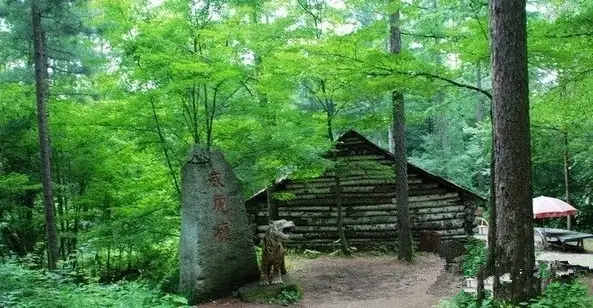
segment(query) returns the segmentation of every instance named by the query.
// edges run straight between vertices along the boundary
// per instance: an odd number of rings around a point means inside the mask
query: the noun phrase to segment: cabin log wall
[[[293,198],[281,200],[256,195],[247,201],[246,205],[254,233],[261,239],[267,228],[271,208],[275,209],[279,218],[293,221],[296,227],[287,245],[292,247],[323,249],[338,247],[337,216],[335,195],[334,172],[327,172],[317,178],[305,180],[286,180],[274,187],[274,192],[291,194]],[[355,168],[340,176],[343,214],[343,222],[346,238],[351,246],[360,247],[384,245],[395,246],[397,239],[397,208],[395,200],[395,177],[375,168]],[[455,187],[451,187],[416,167],[408,165],[409,204],[413,238],[417,242],[422,231],[433,231],[439,234],[443,240],[464,238],[471,233],[474,225],[474,212],[476,200]],[[340,141],[339,155],[343,162],[376,162],[384,166],[393,167],[393,160],[388,155],[366,140],[358,137],[345,135]],[[267,189],[262,195],[267,196]]]

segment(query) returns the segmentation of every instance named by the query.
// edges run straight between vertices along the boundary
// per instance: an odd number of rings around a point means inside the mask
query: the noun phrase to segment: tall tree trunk
[[[485,298],[484,279],[485,279],[492,275],[493,277],[493,285],[498,286],[500,282],[499,277],[495,269],[497,252],[496,240],[497,228],[497,221],[496,194],[495,196],[496,186],[494,172],[495,168],[494,151],[490,155],[490,168],[491,172],[490,177],[490,198],[489,203],[490,209],[488,225],[489,224],[487,239],[488,243],[488,251],[486,263],[481,265],[477,273],[477,300],[480,305]],[[494,149],[495,142],[494,125],[492,128],[492,148]],[[491,121],[493,121],[493,111],[491,107],[490,113]]]
[[[38,240],[38,235],[35,229],[30,227],[33,225],[33,213],[35,205],[35,200],[38,194],[38,190],[26,190],[20,199],[21,203],[24,208],[23,213],[21,220],[25,221],[25,225],[18,227],[15,231],[26,252],[33,252],[35,249],[35,245]]]
[[[133,253],[133,247],[132,245],[128,245],[127,258],[127,268],[128,270],[132,269]]]
[[[337,224],[342,252],[347,256],[351,255],[348,243],[345,234],[343,224],[343,220],[342,197],[342,190],[339,172],[340,171],[336,170],[335,179],[334,177],[335,182],[337,215]]]
[[[107,247],[107,251],[106,268],[106,272],[105,276],[107,280],[107,281],[111,281],[111,244],[108,244]]]
[[[447,138],[449,125],[447,116],[445,110],[438,111],[430,117],[432,118],[431,122],[436,128],[436,132],[438,143],[439,151],[442,159],[446,159],[448,154],[447,147],[448,142]],[[436,92],[432,99],[434,107],[436,105],[437,110],[444,106],[445,98],[445,94],[443,89],[439,88]],[[441,52],[437,51],[434,58],[436,66],[438,67],[442,65],[442,57]],[[438,11],[439,7],[438,4],[438,0],[432,0],[432,6],[435,11]],[[435,37],[434,41],[437,45],[441,39]]]
[[[491,51],[493,84],[493,104],[495,129],[494,166],[496,205],[496,272],[502,277],[507,273],[511,281],[493,285],[495,299],[508,301],[515,304],[527,302],[537,294],[537,279],[533,276],[535,264],[533,235],[531,150],[530,145],[528,86],[526,26],[526,0],[490,0],[490,11]]]
[[[63,235],[63,234],[67,233],[64,217],[65,217],[64,205],[62,195],[61,197],[58,193],[57,200],[57,215],[59,223],[59,230],[62,235],[62,236],[59,237],[59,244],[58,248],[59,254],[62,260],[66,260],[66,239]]]
[[[396,197],[398,221],[399,241],[398,258],[408,261],[412,261],[413,256],[410,217],[409,215],[407,169],[406,136],[405,131],[404,98],[403,93],[396,91],[392,91],[393,121],[393,141],[395,148],[394,154],[395,160]],[[400,13],[398,8],[398,10],[391,14],[389,19],[390,31],[390,52],[398,55],[401,51]]]
[[[487,238],[488,244],[488,251],[486,263],[481,265],[477,273],[477,300],[480,305],[485,298],[484,280],[490,276],[493,276],[493,285],[499,285],[500,281],[495,269],[497,250],[496,241],[497,227],[496,219],[497,215],[496,204],[496,197],[495,193],[496,189],[494,172],[495,174],[494,151],[496,142],[495,139],[494,116],[493,105],[491,103],[489,115],[491,123],[491,137],[492,135],[491,145],[492,151],[490,155],[490,177],[489,188],[490,192],[488,225],[489,225]],[[482,89],[481,76],[481,67],[479,59],[476,65],[476,86],[478,89]],[[479,96],[478,96],[477,122],[482,121],[484,116],[484,112],[480,111],[480,106],[483,106]],[[480,173],[478,173],[478,184],[480,177]],[[483,176],[481,181],[484,181]]]
[[[55,177],[58,184],[58,188],[56,190],[55,197],[57,209],[57,221],[56,223],[59,228],[59,231],[61,235],[59,238],[59,246],[58,250],[62,260],[66,260],[67,253],[66,248],[66,238],[62,235],[67,234],[67,223],[65,217],[67,212],[66,205],[66,199],[64,189],[64,181],[61,172],[60,164],[58,158],[58,163],[55,164]]]
[[[565,198],[566,202],[570,204],[571,203],[570,198],[570,167],[569,169],[570,161],[568,145],[568,132],[564,132],[564,167],[565,192]],[[570,230],[571,228],[571,216],[567,216],[567,229]]]
[[[482,95],[481,93],[477,93],[476,96],[476,123],[482,122],[485,118],[486,114],[486,110]],[[481,166],[478,166],[478,171],[476,174],[476,185],[479,191],[485,190],[486,183],[486,179],[481,170]],[[481,60],[477,60],[475,65],[476,75],[476,88],[482,89],[482,73]]]
[[[26,257],[27,252],[24,246],[18,236],[14,233],[12,231],[7,225],[0,225],[0,232],[9,250],[13,251],[15,253],[20,257]]]
[[[77,247],[77,242],[79,227],[79,218],[83,211],[81,206],[78,202],[74,204],[74,216],[71,241],[69,247],[69,252],[74,260],[72,262],[74,268],[78,267],[77,266],[78,252],[76,251]],[[79,188],[78,195],[83,196],[86,186],[85,182],[81,181],[79,184]]]
[[[149,101],[151,105],[152,114],[156,125],[157,131],[161,145],[167,164],[171,178],[172,178],[174,187],[177,194],[178,200],[181,200],[181,193],[180,186],[177,179],[177,175],[171,161],[167,147],[165,138],[163,133],[154,102],[154,98],[149,97]]]
[[[332,142],[334,141],[333,129],[332,120],[332,116],[328,110],[327,115],[327,132],[329,140]]]
[[[334,184],[336,204],[337,216],[337,223],[338,235],[341,246],[341,249],[345,256],[349,256],[351,255],[348,243],[347,242],[343,225],[343,220],[342,197],[342,189],[340,176],[342,171],[337,153],[340,152],[341,142],[336,145],[333,153],[335,166],[334,167]]]
[[[431,122],[434,126],[433,128],[435,129],[434,134],[436,134],[438,142],[438,148],[440,153],[441,159],[446,159],[450,151],[447,150],[448,146],[448,130],[450,126],[446,114],[446,110],[442,110],[437,112],[431,116],[432,120]],[[445,102],[445,94],[442,89],[438,89],[432,99],[434,107],[436,105],[437,110],[443,107]],[[435,58],[435,64],[438,66],[442,65],[441,57],[438,53]]]
[[[482,95],[481,93],[476,93],[477,100],[476,103],[476,122],[480,122],[484,120],[486,116],[486,110]],[[477,60],[475,64],[476,78],[476,87],[477,89],[481,89],[483,88],[482,83],[482,69],[481,60]]]
[[[52,270],[56,269],[57,263],[59,256],[57,241],[57,236],[55,219],[55,211],[53,201],[51,181],[51,149],[48,122],[47,106],[48,83],[48,65],[46,53],[46,36],[44,28],[43,30],[41,11],[36,0],[31,0],[31,10],[33,33],[33,39],[35,70],[37,111],[38,115],[38,124],[41,164],[43,195],[43,202],[45,210],[45,225],[47,238],[48,256],[48,268]]]

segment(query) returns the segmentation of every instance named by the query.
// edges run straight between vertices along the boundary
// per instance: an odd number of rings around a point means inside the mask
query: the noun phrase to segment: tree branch
[[[491,100],[492,100],[492,95],[491,93],[487,91],[471,85],[461,83],[448,78],[429,73],[409,73],[414,77],[420,76],[432,78],[444,81],[458,87],[464,88],[476,91],[486,96]]]
[[[464,36],[448,36],[440,34],[436,34],[432,33],[428,34],[417,33],[407,32],[402,31],[401,34],[404,35],[414,37],[426,38],[437,39],[451,39],[458,40],[464,38]]]

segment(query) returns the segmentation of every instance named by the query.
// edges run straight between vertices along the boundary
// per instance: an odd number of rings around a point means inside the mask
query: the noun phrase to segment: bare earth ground
[[[376,308],[392,307],[397,308],[430,308],[444,298],[449,297],[459,292],[462,284],[462,277],[454,275],[444,270],[445,261],[432,254],[418,254],[413,264],[407,264],[398,260],[396,256],[375,256],[358,254],[351,258],[332,256],[322,256],[316,259],[296,258],[291,258],[291,268],[288,272],[302,284],[304,291],[304,299],[295,307],[310,308],[347,308],[351,307]],[[271,305],[248,304],[232,299],[226,299],[199,306],[206,308],[224,307],[242,308],[275,307]]]

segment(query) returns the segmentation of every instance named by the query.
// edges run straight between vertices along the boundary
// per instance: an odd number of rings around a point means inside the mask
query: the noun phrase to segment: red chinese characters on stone
[[[219,224],[215,226],[214,235],[215,240],[219,242],[227,242],[231,240],[231,232],[229,224],[225,222],[226,223],[219,223]]]
[[[230,226],[228,222],[222,222],[214,226],[214,239],[218,242],[227,242],[231,241],[231,231]],[[225,195],[216,193],[213,196],[213,207],[215,211],[226,214],[228,211],[228,204]],[[224,187],[224,184],[222,180],[221,174],[215,170],[212,170],[208,175],[208,179],[209,183],[212,187],[219,188]]]
[[[211,186],[216,187],[224,187],[224,185],[222,182],[221,178],[221,174],[218,172],[213,170],[213,171],[209,173],[209,182]]]
[[[228,207],[226,199],[224,195],[216,194],[213,196],[214,209],[219,212],[226,213],[228,212]]]

